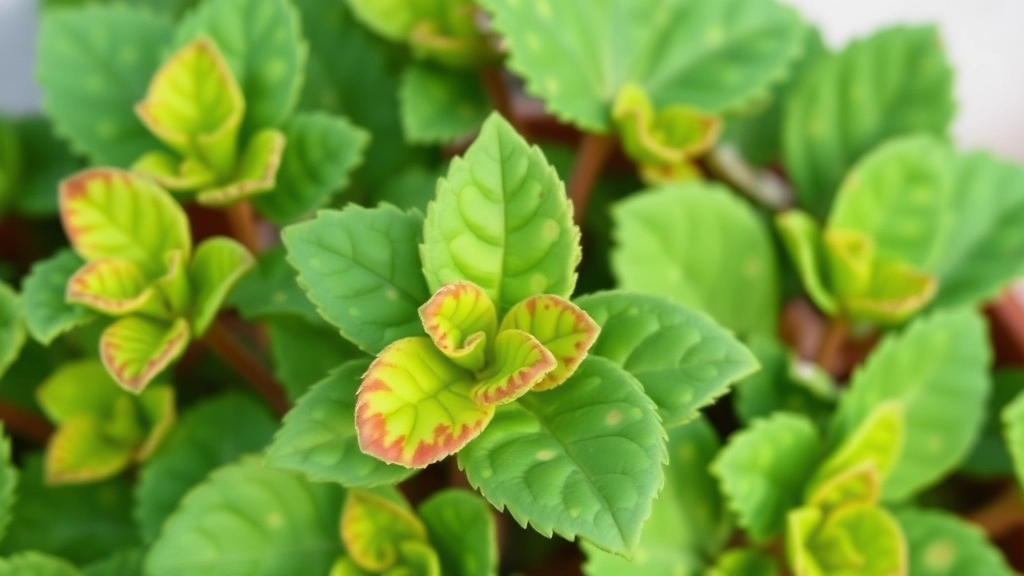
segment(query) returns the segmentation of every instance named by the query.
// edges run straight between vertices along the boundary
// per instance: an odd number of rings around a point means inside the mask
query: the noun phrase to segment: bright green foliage
[[[698,0],[651,0],[639,3],[633,0],[571,0],[523,2],[512,0],[485,0],[481,3],[494,17],[493,26],[509,42],[510,68],[525,79],[528,92],[542,99],[555,115],[590,132],[608,132],[610,124],[610,106],[628,81],[642,85],[657,106],[685,104],[715,113],[742,108],[767,95],[770,85],[782,76],[800,51],[804,29],[796,12],[772,0],[725,0],[714,2]]]
[[[81,576],[79,570],[72,564],[60,558],[34,552],[28,552],[6,559],[0,559],[0,576]]]
[[[412,143],[427,144],[447,143],[472,133],[484,122],[490,110],[490,103],[477,75],[468,72],[451,70],[424,64],[409,65],[403,74],[399,95],[403,131],[407,140]]]
[[[766,417],[776,412],[791,412],[806,416],[821,427],[830,416],[839,393],[836,385],[828,374],[815,364],[798,358],[772,337],[764,337],[751,340],[748,345],[761,366],[760,370],[735,385],[734,405],[736,413],[744,423],[749,424],[759,418]]]
[[[884,497],[888,500],[904,500],[937,481],[954,468],[968,453],[980,430],[990,386],[988,371],[990,359],[984,323],[977,313],[969,310],[936,313],[915,321],[904,332],[886,337],[873,352],[864,366],[854,374],[848,393],[841,400],[832,430],[835,440],[847,439],[883,403],[892,400],[901,402],[905,419],[904,450],[884,485]]]
[[[541,293],[568,297],[576,284],[575,269],[580,260],[579,230],[572,222],[572,208],[565,195],[564,186],[539,149],[531,146],[503,119],[495,114],[488,118],[476,139],[464,156],[455,158],[451,163],[446,177],[438,183],[436,199],[429,206],[424,224],[421,250],[424,274],[432,292],[449,283],[469,281],[483,288],[502,314],[527,297]]]
[[[316,219],[286,228],[283,235],[289,261],[298,271],[298,281],[325,319],[339,328],[343,336],[374,355],[396,339],[423,333],[416,310],[430,295],[421,272],[422,267],[416,245],[422,226],[422,217],[414,212],[404,213],[391,206],[385,205],[374,209],[351,206],[342,211],[321,211]]]
[[[659,494],[650,518],[645,522],[638,546],[630,560],[600,550],[587,544],[584,549],[588,558],[585,568],[587,576],[616,576],[632,571],[639,574],[681,574],[687,576],[697,576],[705,568],[706,559],[715,556],[727,540],[733,527],[731,518],[719,490],[717,480],[709,473],[709,467],[719,448],[719,441],[713,428],[702,418],[670,430],[668,447],[670,462],[666,469],[666,485]]]
[[[42,459],[32,456],[23,461],[14,509],[13,520],[0,546],[0,554],[7,556],[17,552],[37,551],[62,557],[77,564],[85,564],[115,552],[138,544],[137,530],[131,518],[131,486],[123,477],[88,484],[69,486],[47,486],[44,480]]]
[[[348,0],[348,4],[358,18],[375,32],[391,40],[408,43],[417,58],[428,59],[454,68],[473,67],[495,58],[489,45],[477,26],[474,3],[470,0]]]
[[[418,512],[427,530],[431,544],[435,547],[440,563],[443,576],[493,576],[497,574],[498,560],[497,537],[493,516],[488,504],[476,495],[467,491],[453,489],[439,492],[420,505]]]
[[[0,281],[0,376],[2,376],[17,358],[26,340],[26,332],[23,308],[20,297],[8,286]]]
[[[355,399],[360,380],[370,364],[366,361],[355,361],[343,365],[311,388],[285,418],[284,423],[267,452],[267,463],[272,466],[304,473],[311,481],[332,481],[347,486],[370,486],[395,483],[411,475],[415,471],[399,466],[386,464],[371,456],[364,454],[359,450],[355,425]]]
[[[240,243],[225,237],[215,237],[199,245],[189,265],[188,272],[189,284],[194,290],[189,321],[192,328],[197,334],[204,334],[232,288],[238,281],[253,266],[253,257]]]
[[[140,462],[149,458],[167,435],[175,419],[174,390],[168,386],[154,384],[137,396],[121,389],[108,374],[100,361],[84,360],[61,366],[37,391],[39,405],[58,428],[48,443],[45,464],[45,480],[51,484],[91,482],[112,476],[122,471],[132,462]]]
[[[337,532],[343,492],[332,484],[314,484],[293,473],[263,467],[257,458],[243,458],[240,462],[217,469],[185,499],[164,525],[146,558],[146,573],[152,576],[177,576],[185,573],[206,574],[261,574],[265,576],[293,576],[297,566],[312,574],[326,574],[340,550]],[[202,529],[212,525],[218,526],[215,530]]]
[[[186,493],[205,478],[214,468],[233,462],[243,454],[257,452],[269,442],[276,425],[268,411],[254,399],[232,392],[198,404],[184,413],[159,450],[141,466],[138,485],[134,492],[134,514],[144,540],[150,542],[156,537],[162,524],[171,514]]]
[[[909,576],[953,576],[963,574],[975,574],[989,576],[1010,576],[1015,573],[1006,563],[1001,553],[988,541],[983,533],[975,527],[952,515],[938,511],[907,509],[897,512],[896,516],[906,537],[909,550]]]
[[[892,27],[852,43],[838,54],[826,56],[813,65],[787,99],[783,133],[784,154],[787,171],[794,183],[802,206],[817,217],[825,216],[845,174],[864,154],[890,137],[920,132],[944,135],[954,113],[953,78],[935,27]]]
[[[907,545],[899,524],[887,510],[870,504],[848,504],[827,514],[816,508],[802,508],[791,513],[787,523],[787,557],[795,576],[895,576],[907,574]]]
[[[364,152],[370,139],[368,134],[341,117],[318,112],[296,114],[282,128],[287,143],[276,178],[276,186],[272,193],[256,196],[253,201],[257,209],[276,224],[283,225],[326,205],[334,193],[344,189],[348,183],[350,172],[361,163]]]
[[[18,470],[13,466],[10,439],[4,434],[3,425],[0,423],[0,540],[2,540],[12,517],[12,510],[15,500],[18,481]]]
[[[96,318],[96,314],[84,306],[69,304],[64,300],[68,280],[85,263],[73,251],[64,249],[49,258],[37,262],[23,281],[22,292],[24,319],[29,334],[36,340],[47,345],[60,335],[92,321]]]
[[[1005,433],[1006,443],[1015,469],[1018,482],[1024,487],[1024,393],[1021,393],[1001,414],[1005,427]]]
[[[174,31],[169,20],[151,11],[119,5],[96,5],[74,9],[48,11],[43,18],[40,32],[37,76],[44,90],[44,107],[60,133],[69,140],[74,148],[98,164],[128,165],[145,153],[159,148],[159,143],[136,118],[132,108],[144,96],[149,78],[162,58],[162,52]]]
[[[708,572],[706,576],[778,576],[778,569],[773,558],[755,550],[749,549],[736,549],[725,553],[718,560],[714,567]]]
[[[730,334],[705,316],[657,296],[635,294],[619,291],[613,291],[583,296],[577,300],[577,305],[602,327],[602,332],[592,347],[590,353],[613,361],[638,379],[658,407],[662,422],[668,428],[694,419],[698,410],[725,394],[731,384],[752,373],[757,368],[757,362],[747,349]]]
[[[179,48],[196,39],[205,36],[213,40],[223,55],[244,96],[246,111],[241,131],[243,142],[262,129],[278,127],[289,117],[297,102],[307,55],[307,48],[301,34],[298,15],[288,0],[211,0],[205,2],[182,22],[177,31],[174,43]]]
[[[753,422],[750,427],[733,435],[729,442],[719,454],[711,468],[719,480],[730,507],[737,515],[737,522],[756,539],[763,540],[777,534],[783,530],[787,512],[800,504],[804,488],[810,479],[821,455],[821,448],[818,433],[810,421],[802,417],[785,413],[777,413],[769,418]]]
[[[688,183],[665,186],[641,193],[618,204],[612,211],[617,246],[612,253],[612,268],[622,288],[666,296],[680,303],[703,310],[724,326],[743,335],[774,332],[779,303],[777,265],[768,230],[752,209],[729,190],[719,185],[703,183]]]
[[[518,402],[501,407],[488,427],[459,453],[459,462],[472,482],[495,507],[507,509],[520,524],[528,524],[544,535],[558,534],[566,538],[581,537],[606,550],[622,554],[637,548],[644,520],[664,479],[662,466],[666,459],[664,432],[659,424],[654,405],[634,378],[604,358],[588,357],[567,383],[551,391],[524,396]]]

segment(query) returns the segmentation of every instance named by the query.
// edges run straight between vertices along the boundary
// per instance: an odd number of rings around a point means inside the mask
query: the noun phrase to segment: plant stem
[[[8,431],[16,433],[40,445],[45,445],[55,429],[46,419],[7,402],[0,401],[0,420]]]
[[[827,372],[834,376],[839,368],[838,363],[848,331],[848,326],[845,320],[840,317],[832,317],[829,320],[816,357],[816,363]]]
[[[495,65],[487,65],[480,68],[479,72],[481,81],[495,110],[498,112],[515,127],[519,129],[516,119],[513,114],[510,98],[504,81],[502,77],[502,67]]]
[[[240,342],[234,334],[219,317],[210,327],[202,339],[214,353],[220,357],[237,372],[245,378],[248,383],[267,403],[277,416],[283,416],[289,409],[290,405],[283,389],[267,368],[250,349]]]
[[[1002,536],[1018,527],[1024,526],[1024,503],[1016,486],[1010,486],[997,497],[981,508],[968,515],[966,519],[978,526],[993,540]]]
[[[576,162],[568,184],[568,194],[574,206],[574,219],[578,225],[582,222],[592,189],[614,148],[616,141],[612,134],[601,134],[585,132],[579,144]]]
[[[747,163],[736,148],[731,146],[716,146],[704,158],[705,167],[714,176],[747,196],[756,203],[774,212],[780,212],[791,208],[795,203],[793,191],[782,178],[767,170],[760,169]]]
[[[242,200],[227,207],[226,213],[233,236],[247,248],[251,253],[255,255],[260,253],[260,244],[258,232],[256,227],[254,211],[250,200]]]

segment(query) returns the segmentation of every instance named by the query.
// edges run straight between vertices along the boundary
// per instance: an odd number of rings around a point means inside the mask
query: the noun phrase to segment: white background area
[[[807,19],[821,25],[831,46],[840,46],[851,38],[863,35],[880,26],[893,23],[938,22],[957,73],[957,96],[959,111],[954,131],[960,145],[966,148],[985,147],[1024,163],[1024,0],[787,0],[805,14]],[[35,0],[0,0],[0,113],[17,114],[32,112],[38,108],[39,92],[33,81],[34,42],[36,25]]]

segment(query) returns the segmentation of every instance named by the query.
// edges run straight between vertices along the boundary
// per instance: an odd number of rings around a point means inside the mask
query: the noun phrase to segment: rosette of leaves
[[[138,394],[159,373],[182,354],[190,341],[205,334],[231,288],[253,265],[253,256],[239,243],[227,237],[210,238],[193,248],[187,215],[172,196],[149,178],[115,169],[99,168],[82,171],[63,181],[59,190],[61,219],[72,248],[84,262],[77,270],[70,268],[65,287],[65,307],[82,307],[117,319],[103,330],[99,343],[100,358],[112,377],[124,388]],[[86,321],[71,314],[62,316],[73,325]],[[52,290],[53,283],[40,284],[38,290]]]
[[[348,362],[311,388],[287,417],[268,452],[269,463],[351,486],[373,486],[401,481],[417,468],[457,452],[459,465],[489,501],[546,535],[581,536],[604,549],[624,554],[633,548],[662,481],[665,456],[664,425],[681,425],[757,366],[751,355],[729,334],[702,315],[654,297],[615,291],[570,301],[581,246],[562,183],[537,147],[530,147],[503,119],[492,115],[464,156],[453,160],[425,217],[388,206],[321,212],[315,220],[289,227],[283,234],[289,260],[299,272],[299,282],[322,316],[374,359]],[[566,478],[556,489],[541,488],[536,474]],[[620,456],[613,460],[603,457],[614,450]]]
[[[102,363],[94,360],[84,360],[62,365],[36,391],[37,400],[48,418],[56,424],[57,430],[48,442],[44,466],[45,479],[48,484],[59,484],[92,482],[114,476],[134,463],[141,463],[150,457],[160,445],[175,421],[175,394],[171,385],[153,384],[137,395],[125,391],[108,375]]]
[[[909,136],[887,142],[861,160],[844,179],[823,231],[810,215],[795,210],[778,217],[777,224],[808,294],[821,310],[830,315],[882,324],[900,323],[927,306],[936,307],[973,305],[994,295],[1024,271],[1024,232],[1014,223],[1024,215],[1024,170],[985,153],[959,154],[943,142],[931,136]]]
[[[721,132],[721,119],[694,107],[683,105],[669,105],[656,110],[643,88],[631,83],[624,86],[615,100],[612,110],[612,117],[618,129],[624,150],[639,166],[640,174],[645,183],[653,185],[675,181],[700,178],[700,170],[694,163],[695,159],[707,152],[716,142]]]

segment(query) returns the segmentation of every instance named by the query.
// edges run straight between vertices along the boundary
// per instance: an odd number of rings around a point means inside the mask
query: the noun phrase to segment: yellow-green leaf
[[[488,340],[493,340],[497,327],[497,311],[489,296],[478,286],[469,282],[459,282],[445,285],[435,292],[427,302],[419,308],[419,315],[427,333],[439,350],[459,365],[471,371],[481,370],[485,362]]]
[[[480,381],[471,390],[471,398],[479,404],[490,406],[511,402],[538,386],[557,365],[555,357],[535,338],[523,330],[509,329],[500,331],[494,342],[491,364],[480,376]]]
[[[364,569],[378,572],[387,570],[399,562],[399,544],[408,540],[425,542],[427,538],[426,528],[397,492],[387,497],[370,490],[352,488],[348,493],[341,519],[341,536],[350,557]],[[379,489],[391,491],[395,489]]]
[[[134,316],[129,316],[119,320],[105,329],[100,338],[100,356],[108,371],[121,386],[132,392],[140,393],[150,381],[183,353],[189,341],[190,333],[188,323],[184,318],[177,318],[170,324]]]

